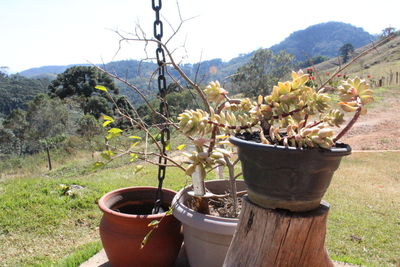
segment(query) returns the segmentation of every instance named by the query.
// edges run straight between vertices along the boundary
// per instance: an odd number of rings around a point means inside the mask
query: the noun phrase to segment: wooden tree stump
[[[298,213],[282,210],[264,209],[250,202],[248,198],[244,197],[242,209],[239,220],[239,223],[230,246],[223,266],[228,267],[238,267],[281,266],[310,267],[319,266],[323,267],[334,266],[327,253],[324,245],[325,239],[327,217],[329,209],[329,204],[324,202],[318,209],[308,212]]]

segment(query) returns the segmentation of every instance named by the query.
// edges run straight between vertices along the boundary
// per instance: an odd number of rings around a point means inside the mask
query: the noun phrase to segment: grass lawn
[[[123,166],[117,162],[104,169],[91,173],[87,169],[93,161],[89,154],[81,152],[67,157],[63,156],[55,157],[55,170],[49,172],[37,166],[45,166],[45,158],[28,159],[18,168],[11,171],[0,167],[0,243],[0,266],[77,266],[101,248],[98,235],[98,226],[101,214],[97,207],[96,202],[105,192],[121,187],[143,185],[156,185],[156,167],[148,166],[141,172],[134,174],[132,166]],[[400,164],[400,153],[355,153],[344,160],[334,178],[326,198],[331,205],[328,223],[327,246],[331,257],[336,260],[372,266],[395,266],[399,261],[400,235]],[[178,190],[187,182],[185,176],[177,169],[168,168],[165,187]],[[72,184],[84,186],[77,194],[70,195],[66,194],[66,188]]]
[[[383,153],[354,153],[342,162],[338,171],[337,171],[325,199],[332,205],[328,220],[327,247],[332,259],[370,266],[399,266],[400,262],[400,167],[400,152],[387,152]]]

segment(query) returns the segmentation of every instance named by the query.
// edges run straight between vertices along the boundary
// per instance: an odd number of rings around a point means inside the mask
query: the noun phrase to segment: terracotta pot
[[[129,187],[109,192],[100,199],[98,204],[103,213],[100,226],[100,234],[103,246],[105,250],[110,263],[113,267],[118,266],[152,266],[156,267],[165,266],[173,266],[181,246],[182,242],[182,236],[180,232],[180,223],[172,215],[167,216],[162,220],[157,229],[153,232],[144,248],[140,249],[141,242],[150,229],[147,225],[154,220],[160,220],[166,213],[150,215],[152,209],[157,188],[151,187]],[[163,208],[167,211],[176,192],[167,189],[163,189]]]
[[[229,141],[238,147],[238,153],[242,166],[244,180],[248,188],[248,196],[250,201],[262,207],[275,209],[276,208],[286,209],[297,212],[309,211],[318,208],[323,196],[330,184],[333,174],[338,167],[343,156],[349,155],[352,152],[350,146],[343,144],[338,144],[334,147],[330,149],[301,149],[289,147],[262,144],[243,140],[232,136]]]
[[[192,189],[192,185],[178,192],[173,201],[178,203],[174,207],[174,215],[178,220],[182,222],[184,237],[184,245],[190,266],[193,267],[220,267],[223,263],[227,252],[238,222],[238,218],[225,218],[202,214],[195,211],[187,207],[186,204],[190,198],[186,193]],[[210,191],[216,194],[225,194],[229,189],[229,182],[226,180],[214,180],[212,181],[206,181],[206,188]],[[240,191],[247,189],[243,181],[237,181],[237,190]]]

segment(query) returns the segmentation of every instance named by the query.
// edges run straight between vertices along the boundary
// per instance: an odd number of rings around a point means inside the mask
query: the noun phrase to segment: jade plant
[[[238,99],[229,97],[228,91],[221,87],[219,81],[211,82],[201,91],[204,95],[207,104],[205,109],[187,110],[178,115],[179,124],[165,118],[164,119],[187,137],[193,145],[192,151],[185,151],[183,144],[177,147],[187,159],[182,163],[164,155],[170,164],[183,170],[192,178],[195,189],[193,195],[198,198],[196,209],[202,212],[208,213],[208,199],[222,197],[217,195],[206,196],[206,189],[203,182],[208,172],[216,167],[227,166],[230,183],[230,194],[233,200],[232,209],[229,216],[237,216],[237,205],[235,179],[242,174],[235,173],[235,165],[238,161],[228,139],[232,135],[241,135],[246,139],[265,144],[276,145],[301,149],[330,149],[354,124],[359,116],[366,113],[366,105],[373,101],[373,93],[365,80],[358,78],[344,80],[337,88],[329,87],[329,94],[325,87],[317,87],[310,74],[306,74],[301,71],[291,73],[291,81],[281,82],[273,87],[269,95],[261,96],[254,100],[247,98]],[[153,151],[145,151],[137,146],[140,138],[136,136],[129,136],[133,143],[121,153],[130,155],[132,161],[139,159],[156,164],[150,157],[162,155]],[[132,126],[136,126],[145,131],[157,146],[157,139],[139,118],[130,118],[117,107],[117,111],[131,122]],[[123,131],[116,128],[110,128],[106,139],[111,139],[122,135]],[[102,155],[105,159],[110,160],[121,155],[107,149]],[[113,123],[112,117],[103,116],[105,121],[103,127]],[[345,122],[345,112],[353,114],[344,127],[340,128]],[[108,90],[101,86],[97,86],[99,90]],[[134,170],[139,170],[142,165],[138,166]]]
[[[240,99],[229,99],[227,91],[220,86],[219,82],[211,82],[204,91],[209,101],[215,104],[214,109],[212,106],[209,113],[201,109],[193,110],[186,110],[178,116],[180,131],[187,135],[202,135],[212,132],[213,127],[216,127],[226,135],[257,131],[259,135],[255,139],[264,144],[280,145],[288,147],[295,147],[300,149],[317,148],[330,149],[351,127],[359,116],[367,112],[365,105],[373,101],[373,94],[365,80],[358,78],[344,80],[337,90],[340,100],[337,104],[341,109],[335,108],[331,95],[324,92],[324,88],[317,91],[309,85],[310,79],[309,75],[301,71],[292,73],[292,81],[280,82],[272,90],[271,94],[257,97],[257,101],[253,101],[248,98]],[[213,162],[201,160],[210,157],[222,163],[220,152],[206,154],[193,152],[198,155],[194,163],[205,164]],[[335,127],[340,127],[344,122],[344,111],[354,113],[353,117],[341,131],[336,135]],[[189,174],[194,167],[190,166],[188,170]],[[189,158],[194,159],[193,155]]]
[[[189,136],[196,136],[193,142],[197,150],[185,154],[191,162],[186,168],[187,175],[193,175],[196,170],[201,173],[197,176],[205,178],[207,170],[216,165],[230,165],[229,171],[233,171],[232,165],[229,158],[232,153],[225,147],[228,143],[227,138],[231,135],[241,135],[245,138],[265,144],[276,145],[301,149],[330,149],[354,124],[359,116],[367,112],[365,106],[373,100],[373,92],[369,87],[366,81],[358,78],[344,80],[337,88],[329,88],[330,93],[325,92],[325,87],[318,88],[309,74],[304,74],[301,70],[291,74],[293,80],[279,83],[273,87],[271,93],[265,96],[260,95],[255,101],[248,98],[238,99],[233,99],[228,96],[227,90],[223,89],[219,82],[210,82],[207,87],[203,90],[210,104],[208,112],[201,109],[186,110],[178,116],[180,131]],[[345,112],[354,114],[343,128]],[[333,93],[338,95],[339,101],[334,101]],[[229,175],[230,179],[235,179],[235,175]]]
[[[223,198],[227,196],[210,194],[205,187],[204,180],[211,170],[225,166],[228,174],[232,207],[228,214],[232,217],[237,216],[237,195],[244,192],[236,192],[236,179],[241,175],[234,166],[239,162],[234,148],[229,141],[229,137],[233,135],[265,144],[281,146],[293,149],[330,149],[347,133],[361,115],[366,113],[366,105],[373,101],[373,93],[364,79],[356,78],[333,83],[332,79],[358,59],[372,51],[379,43],[361,53],[345,65],[340,67],[327,81],[318,86],[312,73],[292,72],[291,80],[279,83],[273,87],[268,95],[260,95],[257,99],[231,97],[218,81],[211,82],[204,88],[187,76],[176,62],[165,44],[157,40],[141,38],[126,38],[121,35],[121,41],[137,41],[154,42],[165,50],[166,60],[164,64],[176,70],[181,79],[169,75],[172,81],[181,89],[190,88],[196,93],[201,101],[201,109],[189,109],[179,114],[177,119],[165,117],[149,104],[147,97],[138,87],[123,79],[98,67],[97,68],[123,83],[137,93],[147,105],[153,116],[157,118],[159,124],[153,125],[146,124],[133,105],[128,105],[132,112],[127,112],[112,99],[119,117],[128,121],[132,129],[138,129],[146,133],[145,147],[138,145],[140,138],[118,128],[110,128],[106,140],[126,135],[132,141],[128,148],[119,150],[111,145],[101,154],[108,162],[122,155],[129,155],[132,162],[140,160],[153,164],[178,167],[193,179],[195,207],[198,211],[209,213],[208,204],[210,198]],[[171,156],[171,150],[166,154],[157,138],[160,125],[168,125],[184,135],[192,145],[180,145],[176,148],[187,158],[183,162]],[[114,118],[103,116],[105,127],[114,126]],[[157,162],[156,157],[163,157],[166,163]],[[144,166],[136,164],[135,171],[139,171]],[[97,89],[107,91],[105,87],[98,85]],[[346,121],[345,113],[352,113]],[[98,161],[97,167],[105,164]],[[168,150],[174,149],[167,143]],[[151,150],[150,143],[154,145]]]

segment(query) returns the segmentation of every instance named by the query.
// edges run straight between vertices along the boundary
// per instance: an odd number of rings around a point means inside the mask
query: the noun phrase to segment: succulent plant
[[[315,148],[329,149],[334,146],[336,141],[344,135],[354,123],[358,116],[366,113],[365,105],[373,101],[373,94],[365,80],[358,78],[344,80],[335,90],[339,96],[340,102],[335,106],[331,97],[323,88],[318,90],[310,84],[310,74],[304,74],[301,70],[291,74],[293,80],[279,83],[273,87],[271,93],[265,96],[258,96],[257,100],[253,101],[248,98],[240,99],[229,99],[227,90],[223,89],[219,82],[212,82],[203,90],[211,105],[209,113],[201,109],[193,110],[186,110],[178,116],[180,130],[187,135],[203,138],[214,131],[228,135],[244,132],[259,132],[260,143],[295,147],[300,149]],[[192,154],[187,156],[192,162],[188,169],[187,174],[192,174],[195,165],[209,165],[211,159],[215,156],[212,148],[204,151],[197,147],[196,155]],[[344,122],[344,112],[355,112],[354,117],[344,129],[336,136],[335,127],[340,127]],[[218,163],[223,164],[222,156]]]

